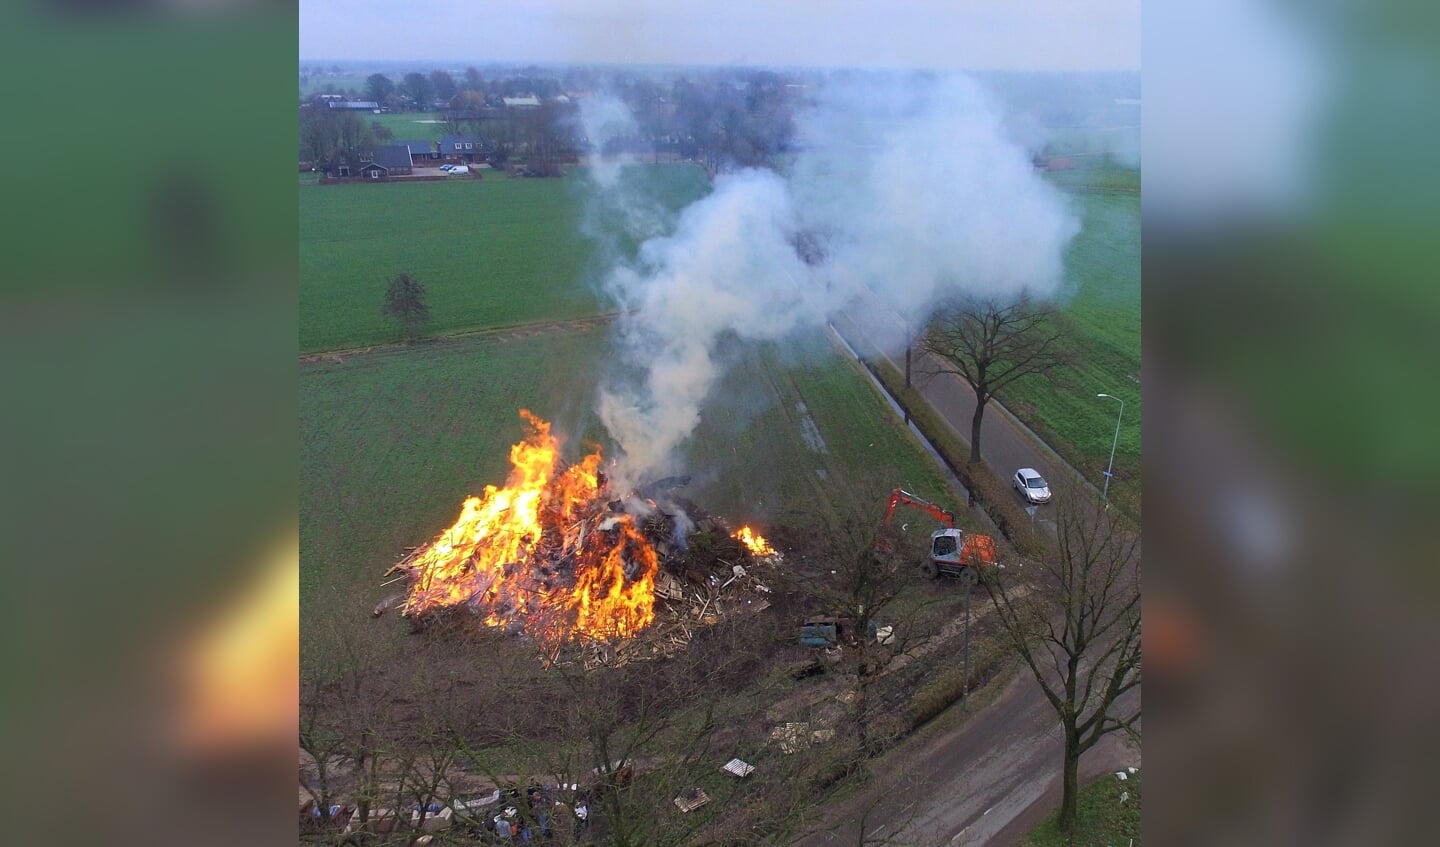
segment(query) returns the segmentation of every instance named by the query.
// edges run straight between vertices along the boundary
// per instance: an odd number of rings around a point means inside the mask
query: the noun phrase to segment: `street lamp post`
[[[1118,436],[1123,415],[1124,403],[1123,399],[1106,393],[1098,393],[1096,398],[1106,398],[1115,399],[1120,402],[1120,409],[1115,430],[1109,464],[1105,473],[1106,477],[1102,494],[1103,501],[1108,505],[1108,486],[1112,477],[1114,457],[1118,443]]]

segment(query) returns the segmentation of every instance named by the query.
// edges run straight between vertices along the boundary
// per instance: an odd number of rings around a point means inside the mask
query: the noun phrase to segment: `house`
[[[322,169],[327,178],[338,180],[354,179],[369,180],[383,180],[391,177],[411,174],[413,166],[409,150],[405,145],[388,145],[367,153],[356,154],[350,153],[341,154],[323,165]]]
[[[435,142],[427,140],[402,140],[394,143],[408,148],[412,161],[423,159],[436,159],[440,156],[435,149]]]
[[[373,180],[384,179],[388,177],[388,169],[373,161],[362,163],[355,174],[364,179],[371,179]]]
[[[440,158],[461,160],[467,162],[475,162],[477,155],[483,155],[477,137],[466,135],[444,135],[440,143],[439,154]]]
[[[412,171],[413,163],[409,148],[403,144],[393,144],[375,149],[372,162],[386,170],[386,176],[410,175]]]

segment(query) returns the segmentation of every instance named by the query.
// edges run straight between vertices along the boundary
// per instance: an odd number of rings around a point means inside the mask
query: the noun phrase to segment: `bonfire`
[[[549,423],[522,409],[529,433],[510,449],[511,472],[503,488],[488,484],[481,496],[467,498],[455,523],[427,544],[412,551],[394,567],[409,584],[398,604],[404,615],[420,623],[442,614],[467,613],[488,625],[557,645],[579,639],[610,641],[633,638],[656,621],[657,577],[675,585],[677,579],[661,571],[662,560],[677,563],[686,545],[686,533],[698,527],[684,509],[637,494],[619,496],[609,490],[598,447],[567,467]],[[778,554],[765,539],[746,526],[732,533],[749,562],[777,560]],[[648,495],[686,480],[673,478],[642,488]]]

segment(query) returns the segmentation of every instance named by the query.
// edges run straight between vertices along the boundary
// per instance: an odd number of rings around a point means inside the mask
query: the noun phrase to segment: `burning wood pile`
[[[581,661],[588,667],[667,655],[687,644],[696,627],[714,624],[727,615],[758,612],[768,606],[764,581],[778,564],[780,555],[747,526],[736,531],[671,492],[689,479],[668,477],[622,497],[609,490],[598,449],[568,467],[562,465],[557,442],[548,423],[522,409],[530,434],[511,448],[512,471],[505,487],[487,486],[482,496],[467,499],[455,524],[426,545],[412,550],[385,574],[407,582],[406,591],[376,606],[375,616],[395,606],[420,629],[448,615],[468,615],[491,627],[532,637],[545,645],[552,663],[566,644],[579,644]]]

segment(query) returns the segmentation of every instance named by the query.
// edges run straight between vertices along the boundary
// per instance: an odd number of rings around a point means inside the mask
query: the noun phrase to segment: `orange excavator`
[[[996,562],[996,547],[992,537],[965,532],[955,527],[955,516],[950,511],[897,487],[892,493],[888,502],[884,525],[890,527],[896,508],[902,504],[922,511],[944,524],[944,528],[932,533],[929,552],[924,565],[927,575],[933,578],[943,575],[961,577],[967,568],[973,568],[977,577]]]

